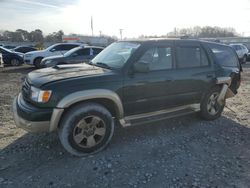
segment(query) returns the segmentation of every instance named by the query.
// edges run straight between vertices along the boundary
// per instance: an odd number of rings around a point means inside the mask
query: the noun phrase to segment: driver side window
[[[61,51],[62,47],[62,45],[58,45],[56,46],[50,50],[51,52],[60,51]]]
[[[171,47],[155,47],[147,50],[142,56],[139,61],[139,62],[148,63],[149,65],[150,71],[162,70],[171,69],[172,69],[172,58]]]

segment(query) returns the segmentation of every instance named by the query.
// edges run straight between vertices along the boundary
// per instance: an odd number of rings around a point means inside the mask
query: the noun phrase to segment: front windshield
[[[96,65],[104,65],[107,67],[113,68],[116,69],[120,69],[126,62],[133,53],[140,45],[139,43],[133,42],[115,42],[107,47],[92,60],[92,63]]]
[[[80,49],[81,49],[81,47],[78,47],[74,48],[66,52],[64,55],[66,57],[70,56],[72,54]]]

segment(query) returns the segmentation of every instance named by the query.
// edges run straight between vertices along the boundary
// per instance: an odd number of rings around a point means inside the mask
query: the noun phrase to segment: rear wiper
[[[101,62],[98,62],[94,64],[91,65],[95,65],[95,64],[98,65],[103,68],[112,69],[112,67],[110,67],[110,66],[106,64]]]

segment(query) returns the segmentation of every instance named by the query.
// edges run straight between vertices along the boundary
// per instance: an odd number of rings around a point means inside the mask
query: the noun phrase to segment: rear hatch
[[[213,53],[215,58],[216,63],[218,66],[219,67],[218,76],[229,76],[232,78],[232,82],[231,83],[230,88],[235,94],[237,93],[237,89],[239,88],[241,80],[241,73],[242,69],[241,64],[240,64],[236,53],[234,49],[229,46],[225,45],[217,44],[213,43],[215,44],[209,44],[209,46]]]

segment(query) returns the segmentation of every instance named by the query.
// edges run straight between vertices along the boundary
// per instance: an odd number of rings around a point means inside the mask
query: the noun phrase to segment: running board
[[[167,119],[181,116],[193,113],[200,111],[200,104],[194,104],[190,105],[187,105],[164,110],[157,111],[135,115],[128,116],[123,119],[120,120],[120,124],[124,127],[132,126],[136,125],[149,123],[157,121],[159,121]]]

